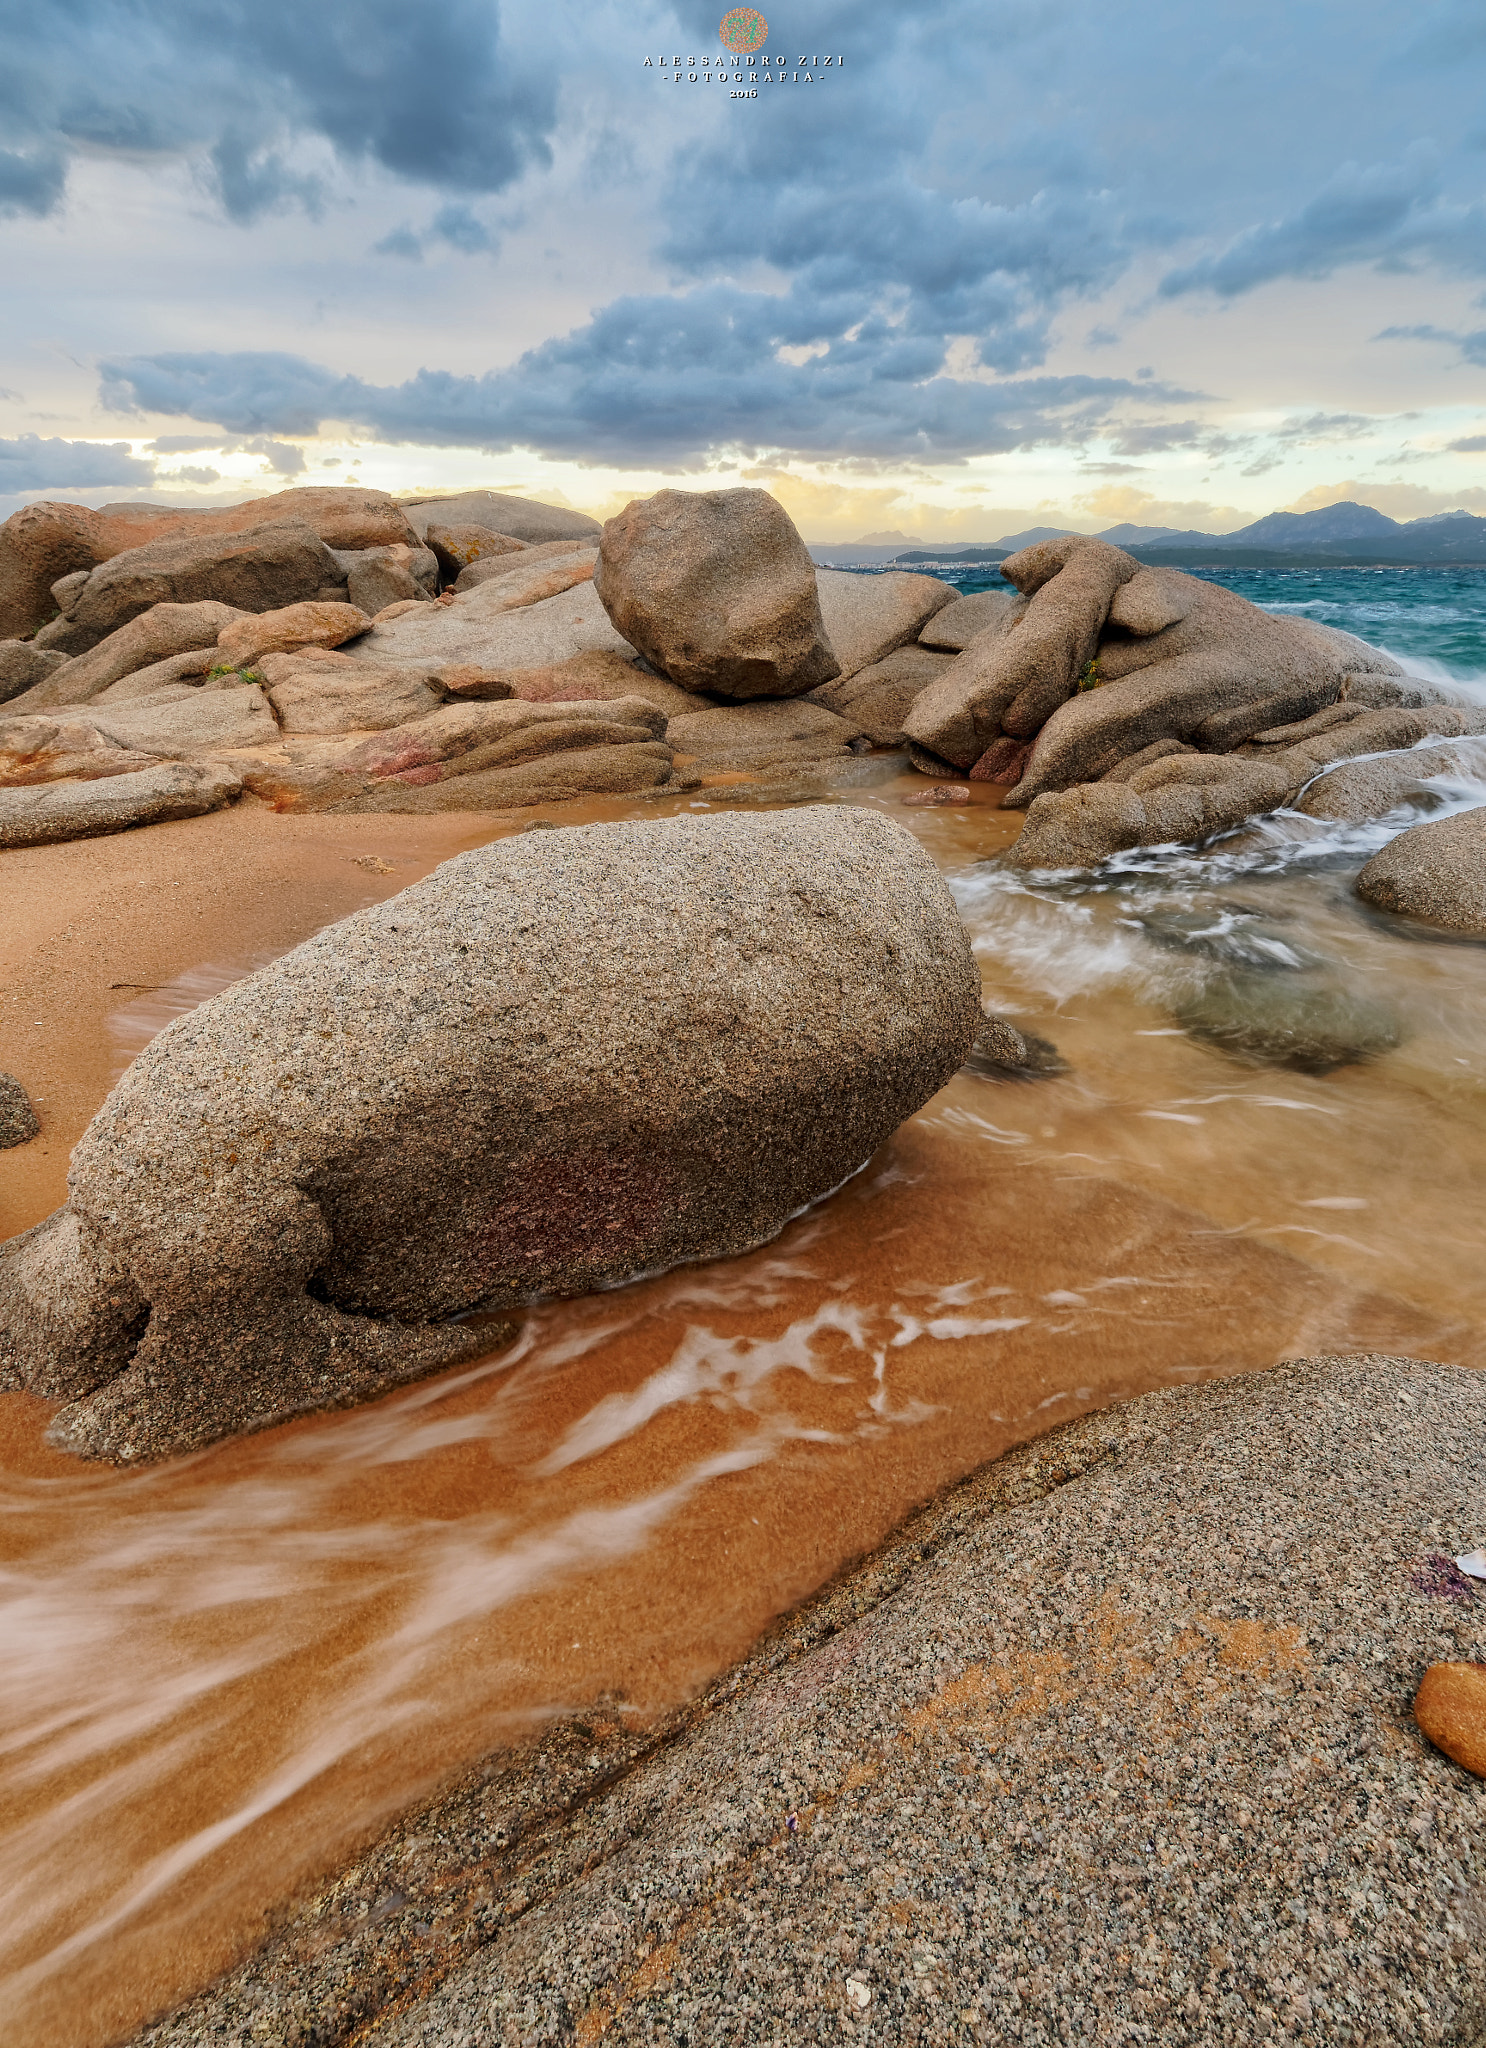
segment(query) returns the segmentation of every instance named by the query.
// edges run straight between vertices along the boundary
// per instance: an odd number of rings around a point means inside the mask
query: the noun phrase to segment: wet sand
[[[1098,1001],[1049,989],[1048,946],[1028,944],[1019,963],[988,959],[988,990],[1072,1057],[1069,1076],[1035,1085],[955,1080],[833,1200],[748,1257],[533,1311],[508,1352],[346,1415],[311,1418],[144,1473],[83,1468],[42,1443],[48,1404],[0,1396],[0,1537],[7,1576],[0,1810],[0,1970],[14,2048],[99,2048],[208,1979],[261,1937],[277,1909],[450,1771],[551,1716],[604,1699],[627,1720],[662,1712],[744,1651],[770,1619],[880,1540],[919,1500],[1056,1421],[1148,1388],[1321,1351],[1377,1350],[1485,1364],[1476,1262],[1461,1270],[1459,1188],[1480,1163],[1474,1146],[1433,1141],[1459,1121],[1438,1056],[1274,1083],[1166,1031],[1147,990],[1115,980]],[[7,856],[0,1058],[39,1098],[43,1137],[0,1160],[6,1235],[63,1199],[66,1155],[126,1056],[176,1008],[467,847],[533,822],[516,817],[288,818],[245,808],[109,840]],[[1018,823],[979,801],[962,812],[898,811],[892,788],[879,794],[953,872],[1008,842]],[[1386,1216],[1391,1252],[1371,1237],[1373,1182],[1392,1156],[1409,1199]],[[590,816],[654,816],[666,806],[593,805]]]

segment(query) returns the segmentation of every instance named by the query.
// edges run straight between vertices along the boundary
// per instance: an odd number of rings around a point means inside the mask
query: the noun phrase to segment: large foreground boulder
[[[338,924],[165,1029],[138,1058],[74,1150],[67,1207],[0,1251],[0,1366],[6,1382],[70,1404],[53,1424],[52,1441],[83,1455],[129,1463],[185,1450],[299,1411],[348,1401],[490,1347],[491,1335],[445,1318],[615,1284],[642,1272],[747,1250],[836,1186],[960,1067],[980,1026],[979,979],[953,903],[931,860],[904,830],[879,815],[844,808],[592,827],[517,837],[456,858],[401,895]]]
[[[51,587],[62,578],[168,536],[191,533],[200,536],[235,534],[265,523],[292,518],[309,526],[329,548],[357,549],[411,541],[415,537],[397,505],[387,494],[358,486],[299,487],[232,506],[198,510],[125,503],[93,508],[45,501],[22,508],[0,527],[0,637],[30,634],[57,610]]]
[[[567,2048],[866,2040],[894,2048],[1083,2048],[1474,2048],[1486,2035],[1486,1848],[1481,1781],[1430,1744],[1410,1708],[1426,1669],[1486,1657],[1486,1600],[1448,1561],[1480,1538],[1486,1374],[1463,1366],[1356,1355],[1293,1361],[1268,1372],[1157,1392],[1032,1442],[938,1499],[657,1728],[605,1707],[548,1723],[528,1745],[485,1758],[439,1798],[403,1819],[238,1968],[140,2038],[139,2048],[326,2041],[325,2015],[366,2048]]]
[[[755,489],[686,492],[668,489],[632,503],[604,526],[593,584],[617,631],[666,677],[687,690],[743,700],[797,695],[835,677],[841,669],[823,624],[814,565],[787,512],[768,492]]]
[[[1473,936],[1486,937],[1486,807],[1423,823],[1397,836],[1363,867],[1356,884],[1360,896],[1381,908]]]

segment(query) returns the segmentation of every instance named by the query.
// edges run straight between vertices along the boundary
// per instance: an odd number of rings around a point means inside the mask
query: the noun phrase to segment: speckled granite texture
[[[1408,1706],[1428,1663],[1486,1655],[1486,1599],[1439,1562],[1486,1532],[1486,1374],[1373,1356],[1302,1361],[1260,1375],[1157,1394],[1074,1425],[994,1465],[913,1520],[893,1543],[774,1630],[747,1662],[664,1726],[638,1735],[601,1711],[479,1771],[399,1827],[218,1988],[142,2037],[154,2048],[254,2042],[458,2048],[555,2043],[777,2043],[869,2038],[885,2043],[1382,2044],[1478,2043],[1486,2033],[1486,1788],[1423,1741]]]

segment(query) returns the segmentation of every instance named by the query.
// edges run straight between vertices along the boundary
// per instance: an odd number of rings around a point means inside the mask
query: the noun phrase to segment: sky
[[[720,4],[522,0],[0,0],[0,517],[36,498],[213,504],[299,484],[355,481],[398,492],[490,486],[608,514],[653,489],[764,484],[812,541],[886,534],[975,542],[1043,523],[1094,531],[1121,521],[1228,532],[1265,513],[1356,499],[1401,519],[1486,506],[1486,19],[1478,0],[1102,0],[827,0],[770,8],[760,49],[721,68]]]

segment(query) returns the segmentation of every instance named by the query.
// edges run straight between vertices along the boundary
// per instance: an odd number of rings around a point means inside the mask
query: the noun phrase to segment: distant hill
[[[1095,536],[1117,546],[1125,547],[1154,542],[1164,538],[1185,539],[1190,536],[1182,530],[1161,526],[1141,526],[1126,522],[1101,531]]]
[[[1139,558],[1152,564],[1238,566],[1372,565],[1441,566],[1453,563],[1486,565],[1486,520],[1461,511],[1400,523],[1369,507],[1347,502],[1303,514],[1277,512],[1226,535],[1181,534],[1130,548]]]
[[[1486,566],[1486,519],[1458,510],[1401,523],[1368,506],[1349,501],[1303,513],[1275,512],[1225,535],[1123,523],[1094,536],[1126,549],[1151,566],[1278,567],[1329,566]],[[992,566],[1010,554],[1039,541],[1070,537],[1071,530],[1040,526],[980,545],[924,542],[908,549],[880,537],[874,541],[811,545],[811,557],[821,566],[910,568]]]

